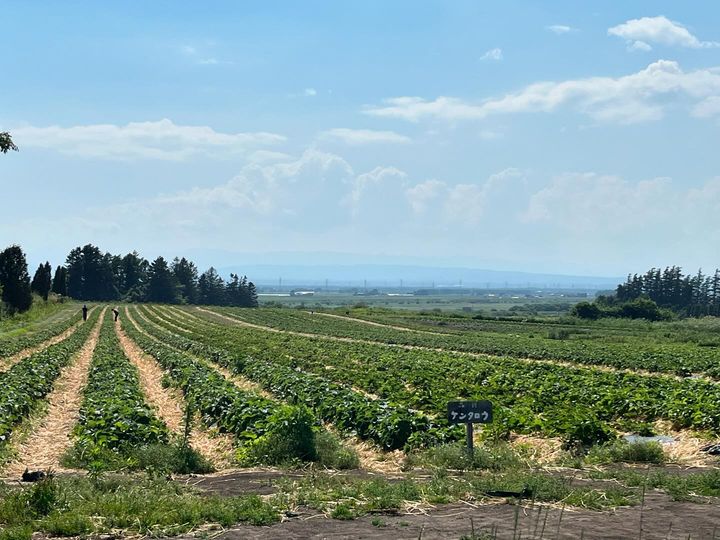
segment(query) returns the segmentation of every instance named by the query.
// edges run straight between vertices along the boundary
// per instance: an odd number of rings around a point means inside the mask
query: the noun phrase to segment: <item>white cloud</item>
[[[335,128],[320,133],[320,139],[342,142],[351,145],[359,145],[379,143],[407,143],[412,142],[410,138],[392,131],[385,131],[361,129],[339,128]]]
[[[709,117],[713,116],[720,115],[720,96],[711,96],[702,101],[695,106],[693,110],[693,115],[697,117]]]
[[[204,57],[196,47],[191,45],[185,45],[180,48],[181,52],[195,63],[201,65],[232,65],[233,61],[224,60],[220,60],[214,57]]]
[[[15,139],[25,147],[32,147],[56,150],[63,153],[91,158],[112,159],[143,159],[182,160],[200,155],[219,157],[242,153],[253,147],[274,144],[285,141],[285,136],[264,132],[238,133],[220,133],[207,126],[185,126],[174,124],[171,120],[163,119],[158,121],[132,122],[123,126],[110,124],[85,125],[69,127],[52,126],[44,127],[25,126],[15,128],[13,132]]]
[[[634,41],[628,41],[627,47],[629,51],[638,51],[647,52],[652,50],[652,47],[647,43],[643,41],[638,40]]]
[[[487,51],[481,56],[480,60],[487,61],[499,61],[503,59],[503,54],[502,49],[498,48],[494,48]]]
[[[649,50],[651,43],[655,43],[670,46],[693,48],[704,48],[719,47],[720,43],[713,41],[701,41],[689,31],[686,27],[679,23],[671,20],[664,16],[656,16],[629,20],[623,23],[608,29],[608,34],[623,38],[628,42],[630,47],[636,50]]]
[[[559,35],[565,34],[576,31],[576,29],[572,27],[565,25],[561,25],[558,24],[554,25],[546,26],[545,29]]]
[[[720,69],[713,68],[684,72],[676,61],[658,60],[639,72],[619,77],[596,77],[556,82],[540,82],[529,85],[517,93],[511,93],[499,98],[489,98],[479,102],[469,102],[458,98],[441,96],[431,101],[420,97],[399,97],[385,100],[383,105],[366,109],[366,114],[382,117],[398,118],[415,122],[427,118],[449,121],[468,120],[480,120],[496,114],[536,112],[551,112],[563,107],[569,107],[598,121],[625,123],[635,123],[661,118],[668,104],[684,101],[693,101],[720,94]]]
[[[308,97],[313,97],[317,95],[317,91],[313,88],[306,88],[304,91],[304,95]]]

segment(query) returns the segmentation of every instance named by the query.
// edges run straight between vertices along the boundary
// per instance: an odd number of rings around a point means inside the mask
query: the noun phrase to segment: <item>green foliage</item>
[[[268,525],[279,521],[278,511],[257,496],[221,497],[200,494],[172,482],[157,479],[119,478],[96,480],[76,477],[48,480],[26,487],[10,489],[0,495],[0,538],[5,540],[28,539],[35,530],[46,536],[81,536],[123,531],[133,536],[168,536],[181,534],[208,524],[219,524],[225,528],[243,522],[255,525]]]
[[[466,447],[460,444],[454,444],[442,445],[418,451],[408,454],[403,465],[408,469],[415,467],[427,467],[456,470],[493,470],[497,471],[523,467],[522,461],[517,453],[509,444],[503,443],[479,446],[474,447],[472,457],[468,452]]]
[[[11,313],[28,311],[32,304],[32,298],[30,286],[30,282],[25,255],[21,248],[17,245],[13,245],[0,252],[0,298],[5,304]]]
[[[591,448],[587,458],[588,462],[593,463],[616,463],[620,462],[629,463],[643,463],[662,464],[665,460],[665,454],[661,444],[655,441],[641,442],[629,442],[621,440]]]
[[[267,460],[273,463],[318,459],[314,447],[314,428],[317,420],[303,407],[287,407],[257,395],[242,391],[206,364],[185,353],[170,348],[167,344],[178,344],[180,349],[187,349],[179,339],[175,340],[171,334],[163,334],[161,341],[148,337],[123,320],[123,327],[130,337],[147,353],[154,357],[166,372],[171,383],[182,390],[188,403],[199,413],[206,426],[214,426],[225,432],[235,434],[241,444],[240,457],[255,462]]]
[[[448,441],[461,437],[461,429],[438,426],[425,416],[384,401],[374,400],[355,391],[345,385],[327,381],[324,377],[304,372],[295,367],[272,362],[270,355],[264,358],[248,357],[242,347],[242,343],[228,340],[230,329],[220,328],[210,329],[189,339],[154,326],[145,326],[146,330],[162,341],[212,359],[257,382],[273,394],[293,403],[309,406],[317,416],[333,424],[340,431],[371,440],[386,449],[393,449]],[[166,321],[153,317],[159,326],[168,325]],[[221,342],[224,348],[214,347]],[[272,348],[264,352],[274,354]],[[262,351],[253,349],[256,354]]]
[[[59,265],[57,267],[52,281],[51,290],[54,293],[63,296],[68,296],[67,287],[67,269],[63,266]]]
[[[112,319],[108,313],[103,321],[99,339],[94,353],[87,384],[83,392],[83,399],[77,424],[74,431],[76,449],[74,453],[88,463],[99,460],[103,461],[108,452],[115,452],[120,455],[127,455],[131,448],[159,443],[168,443],[168,434],[166,426],[156,418],[153,412],[147,405],[139,385],[137,370],[123,353],[116,335]]]
[[[40,264],[35,274],[31,283],[31,291],[41,296],[46,301],[48,300],[48,296],[50,292],[52,283],[52,273],[50,264],[47,262],[44,264]]]
[[[67,274],[67,291],[69,296],[76,299],[85,301],[90,300],[107,301],[119,299],[119,294],[113,268],[113,256],[108,253],[103,254],[98,247],[89,244],[82,247],[77,247],[70,251],[66,260]]]
[[[174,275],[163,257],[159,257],[150,264],[148,275],[148,284],[146,292],[146,299],[151,302],[166,303],[178,303],[180,299],[179,292],[179,285]]]
[[[22,314],[16,314],[6,322],[10,324],[21,326],[17,332],[13,332],[8,336],[4,336],[0,343],[0,357],[9,356],[23,350],[37,345],[53,337],[66,331],[81,320],[81,315],[79,311],[75,311],[75,307],[70,308],[75,312],[71,315],[71,310],[65,310],[66,316],[50,324],[45,324],[40,319],[54,312],[58,311],[57,304],[36,302],[30,310]]]
[[[315,434],[315,448],[317,455],[317,463],[321,466],[330,469],[344,470],[349,469],[356,469],[360,467],[359,455],[353,450],[343,446],[340,440],[333,434],[327,431],[319,430]]]
[[[52,390],[53,384],[59,375],[62,368],[69,364],[74,354],[80,349],[92,330],[92,325],[97,319],[96,313],[87,323],[83,325],[67,339],[27,358],[16,364],[6,371],[0,374],[0,380],[3,390],[0,394],[0,447],[4,444],[17,423],[29,415],[37,406],[40,401]]]
[[[13,141],[10,133],[6,132],[0,132],[0,153],[6,154],[9,151],[18,151],[18,147]]]
[[[294,461],[317,461],[318,457],[315,446],[315,431],[314,426],[315,420],[311,412],[305,407],[280,406],[267,418],[266,422],[269,427],[262,436],[247,442],[238,452],[238,461],[245,465],[268,464],[273,465],[290,464]]]
[[[391,440],[399,434],[393,422],[383,423],[383,418],[411,408],[435,415],[438,429],[413,429],[409,443],[435,445],[444,437],[457,440],[463,437],[462,431],[443,426],[447,402],[457,399],[488,399],[494,402],[496,412],[492,430],[527,433],[538,432],[567,438],[569,443],[588,445],[612,438],[612,424],[624,418],[646,423],[665,418],[678,426],[720,432],[720,389],[717,384],[699,379],[680,379],[535,362],[505,357],[486,358],[418,348],[409,350],[380,343],[347,342],[265,331],[238,326],[196,309],[194,318],[175,317],[172,324],[185,328],[182,338],[172,336],[172,326],[153,316],[155,324],[169,328],[163,333],[155,329],[161,339],[174,339],[183,346],[207,347],[207,354],[282,397],[307,404],[317,416],[367,438],[377,435],[373,440]],[[307,320],[312,324],[319,318],[326,327],[326,334],[333,334],[333,320],[327,317],[298,314],[293,310],[269,310],[247,311],[221,309],[250,321],[274,316],[283,324],[286,313]],[[430,422],[426,416],[412,412],[399,416],[402,421]],[[387,329],[353,323],[362,331],[384,336]],[[372,411],[371,427],[364,424],[364,411]],[[430,345],[437,335],[419,335]],[[641,350],[651,362],[654,351]],[[375,395],[381,399],[373,399],[355,389]],[[512,336],[521,343],[523,336]],[[342,407],[328,404],[343,403]]]

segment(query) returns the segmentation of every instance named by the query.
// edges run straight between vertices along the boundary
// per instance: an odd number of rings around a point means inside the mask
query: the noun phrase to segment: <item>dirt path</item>
[[[71,336],[79,327],[83,323],[80,321],[60,334],[49,339],[36,346],[22,350],[9,357],[0,359],[0,372],[6,371],[19,362],[30,356],[64,340]],[[89,316],[95,308],[94,306],[89,312],[88,315]]]
[[[253,328],[269,332],[282,333],[304,337],[339,342],[368,344],[410,350],[421,350],[484,359],[511,359],[526,363],[554,365],[560,367],[582,370],[637,375],[645,377],[656,377],[684,381],[688,378],[668,373],[654,372],[638,369],[617,368],[610,366],[545,359],[539,359],[524,357],[506,357],[482,353],[443,348],[439,348],[417,345],[389,343],[380,341],[318,334],[279,329],[267,326],[251,323],[231,317],[200,307],[195,307],[196,310],[206,313],[211,316],[231,322],[237,325]],[[720,384],[720,382],[706,376],[694,376],[693,379],[715,384]]]
[[[270,393],[263,389],[260,385],[233,373],[224,367],[197,356],[187,351],[181,351],[185,354],[189,355],[195,360],[203,363],[212,369],[217,371],[241,390],[259,395],[268,399],[275,399]],[[157,326],[142,313],[137,311],[138,315],[148,324]],[[146,333],[150,338],[157,339],[152,336]],[[182,338],[187,336],[178,336]],[[168,330],[163,328],[167,332]]]
[[[183,399],[181,393],[177,389],[164,388],[162,384],[163,372],[155,360],[140,349],[122,330],[118,324],[115,328],[122,348],[126,355],[139,371],[140,385],[148,404],[155,409],[157,415],[168,427],[172,433],[181,436],[184,430],[184,422]],[[211,460],[216,469],[227,468],[231,460],[232,448],[232,442],[229,438],[219,437],[211,437],[206,431],[195,426],[191,431],[190,438],[190,445],[207,458]]]
[[[138,369],[140,376],[140,384],[147,401],[156,411],[159,418],[164,421],[172,433],[182,435],[184,428],[183,398],[178,390],[162,387],[163,371],[154,359],[142,351],[139,346],[128,337],[118,325],[116,331],[125,354]],[[195,425],[190,433],[190,443],[193,448],[202,454],[212,462],[214,467],[219,470],[228,468],[232,462],[233,446],[233,440],[231,436],[223,434],[211,435],[207,430]],[[126,307],[125,318],[139,331],[144,333]]]
[[[234,527],[215,537],[216,540],[327,539],[340,540],[361,539],[426,540],[467,538],[508,540],[515,539],[576,540],[580,538],[612,540],[633,539],[662,540],[712,540],[720,534],[720,508],[716,505],[672,501],[668,496],[661,493],[651,493],[646,499],[645,506],[623,507],[610,512],[603,512],[543,505],[520,507],[499,501],[488,503],[456,503],[424,509],[407,508],[395,513],[373,514],[349,521],[331,519],[316,510],[303,507],[297,508],[291,517],[269,527],[254,527],[247,525]]]
[[[104,308],[89,337],[70,365],[64,368],[47,398],[48,408],[46,415],[27,438],[17,447],[17,458],[6,467],[3,474],[14,477],[21,475],[27,466],[31,470],[43,470],[51,468],[57,471],[65,470],[59,465],[60,458],[71,445],[70,435],[78,417],[82,400],[82,391],[87,382],[89,369],[100,332],[102,322],[107,308]]]

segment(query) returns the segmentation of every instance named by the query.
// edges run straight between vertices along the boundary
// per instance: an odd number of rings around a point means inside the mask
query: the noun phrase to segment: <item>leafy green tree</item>
[[[18,147],[13,143],[11,136],[8,132],[0,132],[0,153],[6,153],[11,150],[18,151]]]
[[[63,265],[59,265],[56,269],[52,282],[51,291],[56,294],[64,296],[67,296],[67,270]]]
[[[31,283],[31,291],[36,293],[42,297],[46,302],[50,293],[52,282],[52,275],[50,263],[48,261],[44,264],[40,264],[35,274]]]
[[[0,285],[2,288],[2,301],[7,305],[9,312],[21,312],[26,311],[32,306],[32,296],[30,288],[30,278],[28,272],[25,254],[19,246],[13,245],[0,252]]]
[[[160,256],[151,263],[148,274],[147,300],[151,302],[166,303],[178,303],[179,297],[178,284],[165,259]]]
[[[571,314],[580,318],[592,320],[598,319],[601,315],[601,310],[596,304],[588,302],[581,302],[576,305],[572,308]]]
[[[172,267],[172,272],[179,286],[180,293],[185,303],[194,304],[198,302],[198,274],[197,267],[185,258],[178,259],[177,257],[173,260]]]

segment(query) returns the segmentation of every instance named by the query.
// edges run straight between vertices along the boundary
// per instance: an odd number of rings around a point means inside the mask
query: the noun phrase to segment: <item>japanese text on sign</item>
[[[460,402],[452,402],[448,403],[448,422],[452,424],[465,423],[488,423],[492,422],[492,404],[488,401],[464,401]]]

